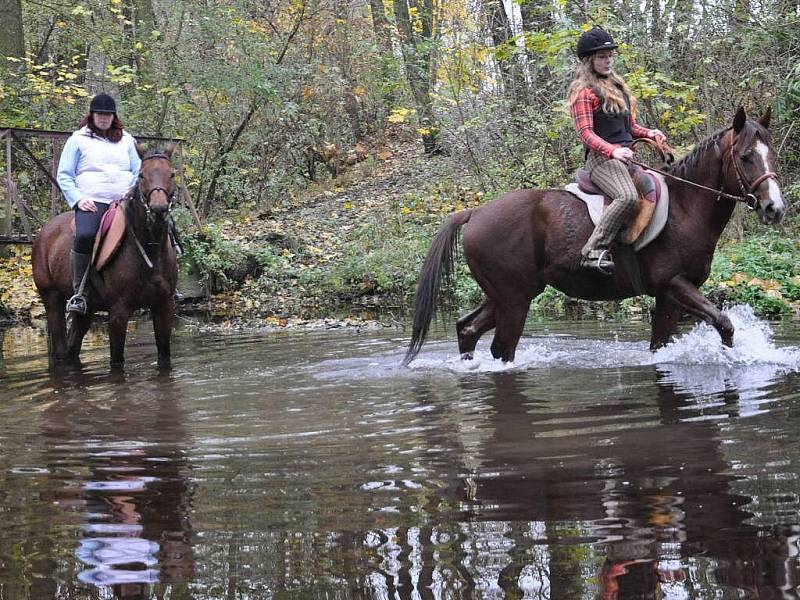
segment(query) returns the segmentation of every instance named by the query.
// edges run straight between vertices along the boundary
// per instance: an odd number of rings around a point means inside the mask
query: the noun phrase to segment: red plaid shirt
[[[590,150],[611,157],[613,150],[621,146],[607,142],[594,132],[593,114],[601,108],[600,100],[593,90],[587,87],[582,89],[571,106],[570,111],[581,141]],[[631,132],[634,139],[641,138],[655,139],[654,130],[643,127],[634,121],[632,113],[629,117],[631,125]]]

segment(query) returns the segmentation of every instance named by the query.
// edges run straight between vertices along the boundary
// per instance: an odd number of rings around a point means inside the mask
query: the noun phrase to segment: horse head
[[[786,207],[775,171],[776,153],[773,148],[769,128],[771,113],[771,108],[756,121],[748,119],[743,107],[740,107],[735,115],[728,139],[727,149],[723,151],[725,156],[723,169],[724,187],[736,194],[740,194],[745,197],[750,208],[756,211],[763,224],[777,224],[782,220],[786,212]]]
[[[136,197],[144,207],[148,218],[160,223],[165,223],[176,199],[177,187],[175,181],[175,173],[172,167],[171,158],[175,145],[170,143],[162,149],[145,150],[142,145],[137,144],[137,151],[142,160],[137,187]]]

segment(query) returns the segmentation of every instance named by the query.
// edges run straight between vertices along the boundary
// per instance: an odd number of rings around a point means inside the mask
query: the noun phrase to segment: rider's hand
[[[79,199],[77,206],[81,211],[95,212],[98,210],[93,200],[87,197]]]
[[[623,162],[627,162],[631,160],[634,155],[633,151],[629,148],[625,147],[616,147],[612,153],[612,158],[619,160]]]
[[[665,143],[667,138],[665,134],[661,131],[657,129],[655,129],[651,131],[655,141],[660,144]]]

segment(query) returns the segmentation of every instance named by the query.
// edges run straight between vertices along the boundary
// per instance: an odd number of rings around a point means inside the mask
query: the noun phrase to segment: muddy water
[[[543,323],[530,325],[514,366],[491,361],[485,340],[472,364],[459,362],[451,327],[438,332],[409,370],[398,367],[407,337],[396,331],[223,334],[184,328],[176,332],[174,369],[168,376],[156,373],[152,335],[144,323],[130,335],[125,376],[109,375],[103,334],[89,338],[81,371],[57,376],[48,373],[42,334],[29,328],[4,331],[0,373],[0,600],[31,598],[733,598],[797,596],[800,523],[800,331],[795,324],[764,324],[743,308],[736,308],[737,348],[723,349],[712,329],[699,326],[656,355],[647,351],[648,326],[638,323]]]

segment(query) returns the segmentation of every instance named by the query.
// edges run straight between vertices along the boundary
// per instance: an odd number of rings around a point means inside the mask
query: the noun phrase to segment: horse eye
[[[747,154],[742,156],[742,161],[749,164],[750,163],[752,163],[752,158],[750,154]]]

